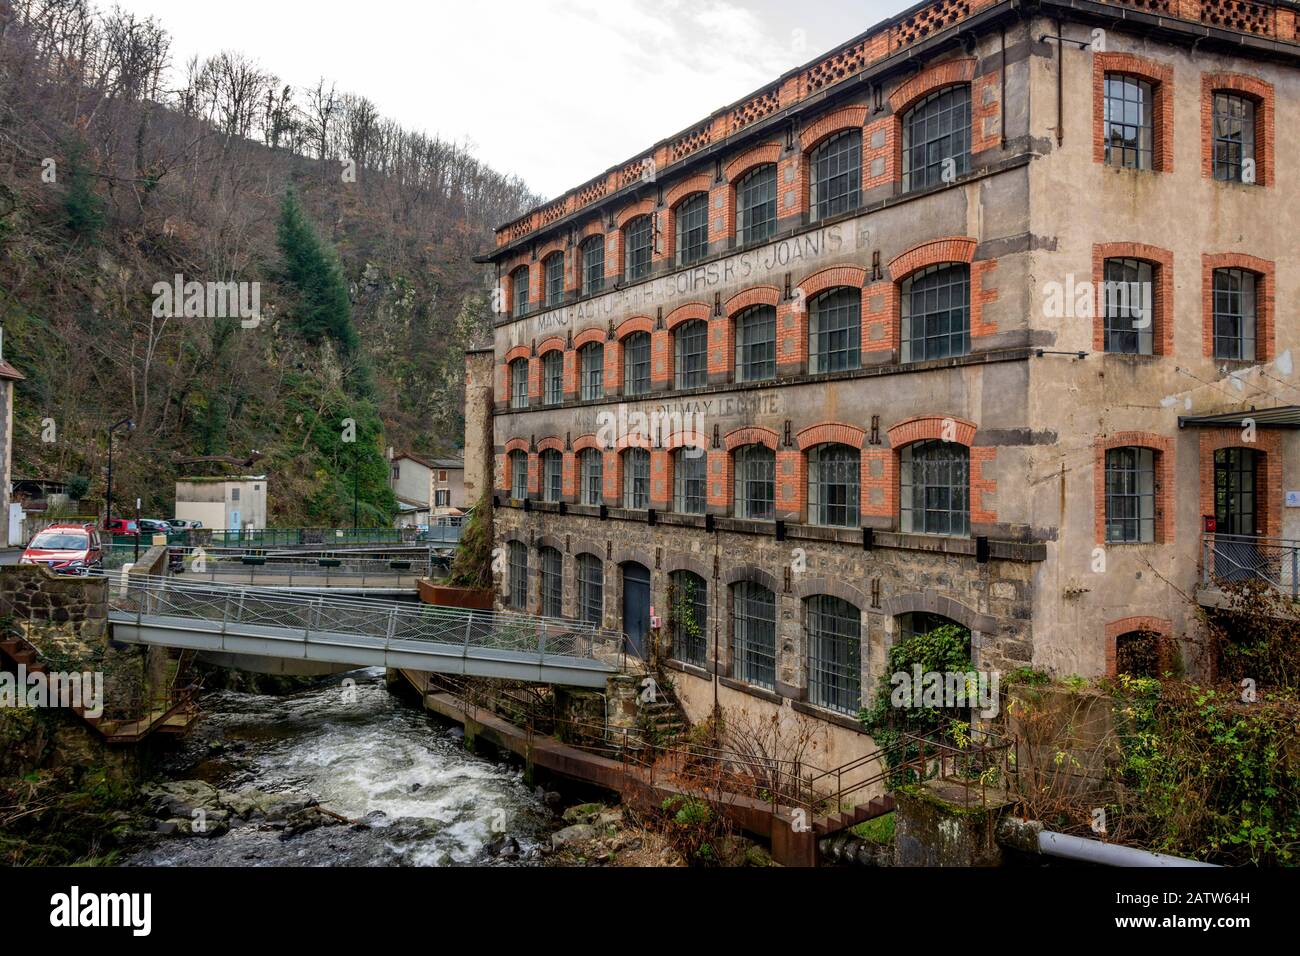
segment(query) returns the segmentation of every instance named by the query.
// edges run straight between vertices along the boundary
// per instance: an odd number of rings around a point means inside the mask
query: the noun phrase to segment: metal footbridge
[[[607,676],[620,670],[625,662],[623,634],[570,621],[516,614],[349,598],[327,594],[298,594],[277,590],[186,581],[176,578],[130,574],[110,576],[109,616],[115,641],[207,652],[360,667],[382,667],[586,687],[604,687]]]

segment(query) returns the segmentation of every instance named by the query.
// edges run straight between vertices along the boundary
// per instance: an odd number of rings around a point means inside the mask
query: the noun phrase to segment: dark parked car
[[[141,532],[147,535],[158,534],[166,534],[170,533],[174,530],[168,522],[157,519],[140,518],[138,522]]]

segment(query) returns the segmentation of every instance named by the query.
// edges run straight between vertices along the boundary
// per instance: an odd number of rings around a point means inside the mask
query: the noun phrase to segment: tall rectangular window
[[[1238,94],[1216,91],[1213,95],[1212,119],[1213,123],[1213,175],[1216,180],[1254,183],[1255,143],[1256,106],[1253,100]]]
[[[528,268],[524,266],[517,269],[511,273],[512,291],[512,314],[517,317],[527,313],[529,301],[529,277]]]
[[[808,455],[808,505],[810,522],[816,525],[834,527],[857,527],[859,522],[860,450],[847,445],[837,444],[824,444],[812,448]]]
[[[1105,161],[1107,165],[1144,170],[1152,170],[1154,162],[1154,111],[1153,90],[1150,83],[1132,76],[1108,72],[1104,79],[1104,123]]]
[[[582,622],[599,627],[603,624],[603,564],[597,556],[587,553],[579,555],[577,560],[578,606],[579,618]]]
[[[624,470],[624,508],[631,510],[647,510],[649,505],[650,471],[650,456],[648,450],[636,448],[624,452],[623,466]]]
[[[969,351],[969,267],[964,263],[933,265],[919,271],[904,281],[901,289],[901,328],[902,362],[910,362],[938,359],[965,354]]]
[[[860,686],[861,672],[861,613],[857,607],[841,599],[826,595],[818,595],[807,600],[805,608],[808,661],[809,698],[814,705],[855,715],[861,706]]]
[[[624,228],[625,264],[625,278],[629,280],[639,279],[649,274],[653,255],[653,225],[651,216],[645,215],[631,220]]]
[[[604,354],[604,345],[598,342],[592,342],[581,347],[580,354],[580,396],[582,400],[594,400],[603,398]]]
[[[548,257],[544,262],[545,288],[546,305],[550,307],[562,304],[564,299],[564,256],[563,252],[557,252]]]
[[[510,453],[509,460],[511,471],[511,497],[517,500],[522,500],[528,497],[528,455],[522,451],[515,451]]]
[[[673,333],[675,354],[674,363],[675,387],[681,389],[701,387],[707,384],[708,325],[704,320],[690,320],[679,325]]]
[[[1213,274],[1213,317],[1214,357],[1218,359],[1254,361],[1256,357],[1257,316],[1256,277],[1254,273],[1238,269],[1216,269]]]
[[[809,372],[814,373],[855,369],[860,366],[861,344],[860,309],[860,290],[849,288],[839,288],[817,296],[809,307]]]
[[[563,353],[558,348],[546,353],[542,360],[543,390],[543,400],[545,405],[556,405],[561,403],[563,399]]]
[[[583,267],[582,282],[582,295],[589,295],[602,291],[604,283],[605,265],[605,237],[598,235],[586,239],[581,247]]]
[[[705,510],[706,496],[706,469],[707,455],[703,450],[688,447],[677,449],[673,455],[673,510],[678,513],[687,514],[703,514]]]
[[[596,506],[602,504],[603,488],[603,455],[599,449],[592,448],[581,451],[581,503],[590,506]]]
[[[554,503],[560,501],[562,497],[563,458],[561,452],[551,449],[541,453],[543,500]]]
[[[740,582],[732,587],[732,624],[733,676],[744,682],[771,689],[775,683],[776,637],[776,604],[773,592],[759,584],[751,582]]]
[[[651,347],[650,334],[643,332],[629,334],[624,340],[624,395],[633,396],[650,392],[650,361]]]
[[[542,615],[546,617],[559,618],[563,616],[562,604],[563,588],[563,557],[560,551],[551,547],[545,547],[540,550],[540,579],[542,606]]]
[[[514,610],[525,610],[527,606],[528,594],[528,561],[527,548],[522,542],[512,541],[509,545],[510,605]]]
[[[836,134],[813,151],[809,159],[810,185],[809,205],[813,222],[856,209],[860,203],[861,169],[861,130],[852,130]]]
[[[1150,355],[1154,352],[1154,306],[1153,291],[1154,269],[1151,263],[1140,259],[1106,259],[1104,266],[1103,300],[1102,304],[1105,352]]]
[[[529,373],[529,363],[527,359],[519,358],[510,363],[509,368],[511,395],[510,408],[519,409],[527,408],[529,403],[528,383]]]
[[[736,185],[737,232],[742,245],[768,240],[775,232],[777,223],[777,165],[773,163],[760,166],[744,176]]]
[[[735,481],[734,510],[736,517],[759,520],[772,520],[774,515],[775,469],[775,452],[765,446],[756,444],[739,447],[733,454]]]
[[[702,667],[707,663],[707,621],[708,617],[707,584],[704,578],[690,571],[674,571],[670,575],[671,600],[669,612],[672,641],[672,655],[676,660]]]
[[[704,258],[708,250],[708,208],[709,198],[707,193],[700,193],[685,200],[675,208],[677,264],[681,265],[688,264]]]
[[[1137,447],[1121,447],[1107,450],[1105,462],[1106,526],[1106,541],[1110,543],[1147,543],[1155,541],[1155,453],[1153,449]]]
[[[775,378],[776,372],[776,310],[769,306],[756,306],[741,313],[735,320],[736,381],[743,382],[765,380]]]

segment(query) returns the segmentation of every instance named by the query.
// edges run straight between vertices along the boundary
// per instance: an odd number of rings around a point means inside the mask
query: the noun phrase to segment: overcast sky
[[[156,17],[172,36],[176,74],[190,56],[237,49],[298,88],[312,85],[323,75],[342,90],[364,95],[404,126],[473,144],[476,154],[498,169],[520,175],[534,190],[550,198],[587,180],[911,4],[907,0],[405,0],[116,0],[124,9]]]

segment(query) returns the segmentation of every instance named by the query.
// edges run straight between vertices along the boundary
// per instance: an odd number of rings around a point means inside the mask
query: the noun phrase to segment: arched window
[[[650,371],[651,341],[650,334],[646,332],[630,333],[623,341],[624,361],[624,385],[623,394],[629,396],[645,394],[650,391]]]
[[[516,409],[523,409],[528,407],[529,401],[529,363],[527,359],[519,358],[512,361],[509,366],[510,390],[510,407]]]
[[[707,626],[708,616],[707,583],[703,577],[688,570],[681,570],[670,573],[669,624],[672,643],[672,657],[676,660],[702,667],[707,663]]]
[[[1106,73],[1104,81],[1104,122],[1105,164],[1114,166],[1148,170],[1154,168],[1155,140],[1153,89],[1151,83],[1133,76],[1116,73]]]
[[[754,168],[736,183],[736,228],[741,245],[764,241],[775,233],[777,221],[777,164],[769,163]]]
[[[577,557],[577,599],[578,617],[582,622],[600,627],[603,622],[603,563],[594,555],[585,552]]]
[[[708,250],[708,195],[705,191],[691,195],[675,208],[675,231],[677,264],[684,265],[697,261],[705,256]]]
[[[1253,183],[1258,181],[1257,170],[1252,169],[1256,161],[1256,102],[1251,98],[1233,91],[1217,90],[1213,92],[1212,115],[1213,176],[1215,180]]]
[[[934,92],[910,109],[903,117],[903,190],[908,191],[938,185],[970,170],[970,86],[958,85]]]
[[[815,705],[855,715],[861,706],[860,682],[861,678],[861,612],[856,606],[839,598],[827,595],[817,595],[805,601],[805,627],[808,662],[809,700]]]
[[[901,290],[901,341],[903,362],[922,361],[966,354],[969,350],[969,268],[965,263],[934,264],[904,279]]]
[[[542,359],[543,399],[544,405],[556,405],[561,403],[563,399],[563,352],[558,349],[553,349],[545,354]]]
[[[707,348],[708,328],[705,320],[689,320],[678,325],[673,333],[675,353],[674,357],[675,387],[681,389],[700,387],[707,384]]]
[[[1148,543],[1155,541],[1155,515],[1156,487],[1155,450],[1136,446],[1107,449],[1105,458],[1106,538],[1107,543]]]
[[[633,448],[623,452],[624,488],[624,508],[631,510],[646,510],[649,506],[650,469],[650,455],[647,449]]]
[[[563,616],[562,606],[563,584],[563,557],[560,551],[552,547],[541,547],[540,552],[540,578],[541,614],[546,617],[559,618]]]
[[[525,452],[517,450],[509,453],[509,459],[511,490],[511,498],[518,500],[522,500],[528,497],[528,457]]]
[[[527,266],[521,266],[511,272],[512,306],[512,314],[517,317],[527,313],[529,302],[529,271]]]
[[[649,214],[633,218],[623,228],[623,237],[625,253],[625,263],[624,272],[626,280],[636,280],[648,275],[650,271],[653,252],[653,225]]]
[[[860,450],[841,444],[824,444],[813,447],[808,454],[808,497],[809,521],[816,525],[838,527],[855,527],[859,526]]]
[[[603,290],[605,270],[605,238],[601,235],[595,235],[584,240],[580,247],[582,266],[581,294],[585,296],[599,292]]]
[[[673,453],[673,511],[684,514],[704,514],[706,499],[706,470],[707,456],[703,449],[689,446],[677,449]]]
[[[814,373],[859,368],[861,349],[860,290],[846,287],[830,290],[814,297],[809,306],[809,372]]]
[[[1106,352],[1150,355],[1154,353],[1155,327],[1153,288],[1155,268],[1151,262],[1129,258],[1110,258],[1105,260],[1102,309]]]
[[[562,304],[564,299],[564,252],[555,252],[546,258],[543,263],[545,288],[544,293],[546,306],[551,307]]]
[[[817,221],[856,209],[860,203],[862,131],[855,129],[836,134],[814,149],[809,158],[809,206],[812,221]]]
[[[771,689],[775,683],[776,637],[776,601],[773,592],[760,584],[752,582],[740,582],[732,586],[732,631],[733,677],[750,684]]]
[[[1253,272],[1241,269],[1214,269],[1212,278],[1213,298],[1213,354],[1215,359],[1254,361],[1256,357],[1257,323],[1257,275]]]
[[[752,444],[738,447],[733,454],[735,481],[734,513],[736,517],[759,520],[772,520],[774,516],[775,468],[775,452],[764,445]]]
[[[527,606],[528,594],[528,554],[527,547],[521,542],[512,540],[509,544],[509,588],[510,606],[517,610],[525,610]]]
[[[542,452],[540,456],[543,500],[547,502],[560,502],[562,495],[562,485],[563,461],[561,451],[549,449]]]
[[[903,532],[961,536],[969,533],[969,451],[964,445],[935,439],[917,442],[906,446],[900,451],[900,523]]]
[[[593,400],[603,398],[604,358],[604,345],[600,342],[589,342],[579,349],[580,373],[580,396],[582,400]]]
[[[588,448],[579,453],[579,458],[581,471],[580,486],[580,504],[591,506],[597,506],[602,503],[603,487],[603,453],[597,448]]]
[[[776,354],[776,309],[770,306],[760,305],[747,309],[738,315],[735,321],[735,338],[736,380],[741,383],[775,378],[776,370],[775,358]]]

